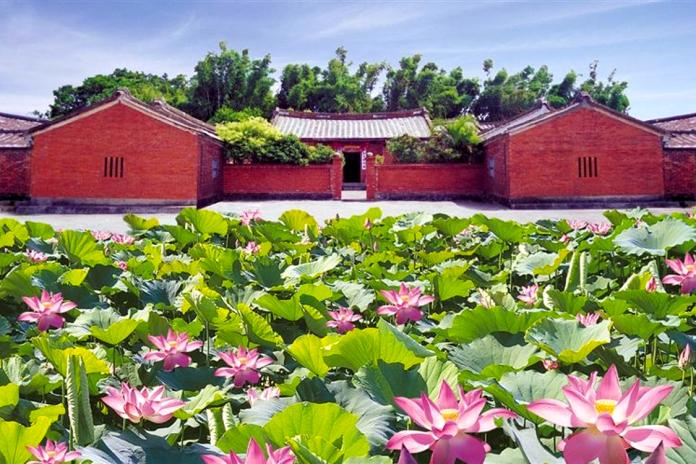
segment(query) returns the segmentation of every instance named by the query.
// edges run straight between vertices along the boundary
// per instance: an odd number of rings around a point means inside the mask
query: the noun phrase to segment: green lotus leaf
[[[637,228],[629,228],[620,233],[614,240],[614,244],[627,254],[640,255],[646,254],[660,256],[665,256],[668,250],[689,241],[696,240],[696,229],[677,219],[667,218],[663,220],[648,226]]]
[[[313,216],[306,212],[301,210],[287,210],[279,217],[279,221],[287,226],[291,230],[297,232],[311,232],[314,237],[318,230],[318,225]]]
[[[453,317],[451,325],[446,331],[447,339],[452,342],[463,343],[469,343],[494,332],[520,333],[524,332],[536,322],[541,319],[547,317],[553,313],[543,310],[510,310],[499,307],[489,308],[478,307],[474,309],[466,309]]]
[[[159,221],[156,217],[146,218],[130,213],[125,215],[124,215],[123,219],[130,227],[134,231],[146,231],[154,228],[159,226]]]
[[[575,320],[555,319],[545,319],[532,326],[526,333],[525,338],[528,342],[532,343],[548,353],[553,355],[561,362],[570,364],[582,361],[596,348],[611,341],[610,329],[612,325],[611,320],[605,320],[593,326],[585,327]]]
[[[177,223],[182,226],[190,225],[196,233],[207,235],[211,235],[215,234],[223,236],[227,234],[228,226],[227,220],[220,214],[214,211],[192,208],[183,208],[176,218]]]
[[[282,272],[282,277],[288,281],[294,281],[306,277],[310,278],[319,276],[333,269],[340,264],[341,260],[340,256],[336,254],[321,257],[311,262],[290,266]]]
[[[2,464],[24,464],[32,457],[27,448],[29,446],[37,446],[45,437],[52,422],[48,417],[39,417],[33,425],[27,427],[17,422],[0,420],[0,455]]]
[[[105,264],[110,263],[109,259],[105,256],[101,247],[89,232],[82,232],[70,230],[59,233],[59,247],[66,255],[70,261],[89,266],[93,266],[97,264]]]
[[[225,402],[226,398],[225,394],[217,387],[212,385],[207,385],[194,396],[186,399],[185,405],[174,413],[175,417],[182,419],[188,419],[198,414],[210,406],[214,406],[219,405]]]
[[[471,280],[464,280],[450,275],[445,274],[437,277],[434,280],[435,295],[437,296],[438,301],[446,301],[453,298],[458,297],[466,298],[475,286]]]
[[[97,326],[93,326],[89,329],[92,336],[103,342],[113,346],[118,345],[131,335],[140,323],[140,321],[127,318],[123,318],[111,324],[106,328],[102,328]]]
[[[287,349],[291,356],[301,365],[308,369],[317,376],[323,377],[329,372],[329,367],[324,360],[322,353],[326,340],[319,338],[312,334],[306,334],[295,339],[294,341]]]
[[[514,370],[519,370],[539,361],[539,357],[535,356],[538,352],[536,346],[532,344],[525,344],[522,334],[509,334],[500,333],[488,335],[464,345],[457,346],[450,352],[450,359],[457,367],[473,373],[482,378],[493,378],[498,379],[507,372]]]

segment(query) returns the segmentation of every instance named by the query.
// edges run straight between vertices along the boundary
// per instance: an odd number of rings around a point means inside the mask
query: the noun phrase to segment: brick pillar
[[[375,164],[375,156],[369,155],[366,160],[366,174],[365,178],[366,184],[366,200],[373,200],[376,198],[377,188],[377,168]]]
[[[339,154],[335,154],[332,160],[331,171],[330,177],[331,187],[332,199],[337,200],[341,200],[343,183],[343,158]]]

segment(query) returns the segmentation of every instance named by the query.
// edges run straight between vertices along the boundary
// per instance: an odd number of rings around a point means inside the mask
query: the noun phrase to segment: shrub
[[[407,135],[403,135],[392,139],[387,144],[387,148],[397,161],[401,163],[411,163],[422,162],[425,156],[425,143],[420,139]]]
[[[228,158],[239,163],[274,163],[306,165],[312,163],[329,163],[334,152],[331,148],[323,145],[311,147],[301,142],[296,136],[283,134],[262,117],[250,117],[242,121],[217,124],[216,131],[225,144]]]
[[[261,117],[263,112],[258,108],[246,108],[240,111],[236,111],[227,106],[224,106],[219,109],[216,112],[208,122],[212,124],[218,124],[228,122],[241,122],[254,117]]]

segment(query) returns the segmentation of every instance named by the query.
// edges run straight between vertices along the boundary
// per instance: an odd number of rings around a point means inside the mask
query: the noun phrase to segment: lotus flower
[[[105,241],[110,239],[112,235],[111,232],[105,231],[98,231],[92,230],[91,233],[94,238],[98,241]]]
[[[563,234],[560,238],[560,241],[565,244],[569,243],[571,241],[571,237],[567,234]]]
[[[364,229],[369,230],[373,227],[373,225],[372,221],[368,218],[364,221]]]
[[[164,397],[165,387],[161,385],[152,389],[143,386],[140,390],[131,387],[126,383],[122,383],[119,391],[113,387],[107,388],[107,396],[103,397],[102,401],[116,412],[121,417],[135,423],[140,423],[143,419],[158,424],[166,422],[172,417],[173,413],[183,407],[185,402],[177,399]]]
[[[596,325],[598,323],[600,316],[598,313],[589,313],[585,314],[576,314],[576,320],[581,323],[584,327],[588,327]]]
[[[32,311],[28,312],[24,312],[19,315],[18,320],[23,321],[37,323],[38,330],[45,331],[51,327],[60,328],[64,325],[65,319],[59,315],[76,308],[76,304],[67,300],[63,300],[61,293],[52,294],[43,289],[40,298],[36,297],[24,297],[22,298],[25,303]]]
[[[402,448],[400,454],[397,464],[418,464],[417,462],[409,452],[406,448]]]
[[[257,243],[253,241],[249,241],[243,250],[246,253],[251,254],[255,254],[259,252],[260,251],[260,247]]]
[[[405,283],[400,283],[400,291],[388,290],[383,290],[379,293],[391,304],[380,306],[377,310],[377,314],[382,315],[395,315],[396,323],[400,325],[410,321],[418,321],[422,318],[423,314],[419,307],[426,305],[434,301],[434,297],[426,295],[421,295],[421,290],[417,287],[409,289]]]
[[[124,272],[128,270],[128,266],[127,262],[120,260],[115,262],[116,266],[122,271],[124,271]]]
[[[27,446],[27,450],[38,460],[28,461],[28,464],[59,464],[72,461],[81,457],[81,453],[77,451],[68,452],[68,447],[67,443],[61,442],[55,442],[49,439],[47,439],[45,446]]]
[[[111,239],[113,242],[118,244],[125,245],[130,245],[134,243],[135,242],[135,238],[127,234],[112,234]]]
[[[535,305],[538,299],[537,293],[538,294],[539,287],[536,283],[532,285],[523,287],[522,288],[517,298],[521,301],[529,305]]]
[[[648,281],[646,283],[645,290],[648,292],[653,292],[657,291],[657,279],[654,277],[650,277]]]
[[[542,359],[542,364],[547,371],[552,370],[558,369],[559,365],[558,361],[554,359]]]
[[[234,377],[234,387],[241,387],[247,383],[252,384],[258,383],[260,379],[260,374],[258,370],[274,362],[271,358],[260,354],[257,349],[248,350],[244,347],[239,347],[235,353],[228,353],[220,352],[219,357],[230,367],[226,368],[218,368],[213,375],[220,377]]]
[[[678,259],[666,259],[665,262],[677,274],[671,274],[663,277],[662,282],[666,284],[677,285],[681,287],[681,293],[691,293],[696,287],[696,262],[691,254],[686,253],[683,261]]]
[[[612,225],[609,223],[605,223],[601,222],[603,223],[594,223],[588,224],[587,229],[589,230],[596,235],[606,235],[611,229]]]
[[[602,464],[629,464],[629,459],[625,449],[630,447],[646,452],[653,452],[661,442],[668,448],[681,446],[681,440],[672,430],[664,426],[631,426],[641,421],[663,400],[670,394],[673,386],[661,386],[653,388],[641,387],[638,379],[624,394],[621,390],[616,367],[612,365],[595,391],[596,371],[585,381],[573,376],[568,376],[569,384],[562,389],[568,404],[554,399],[544,399],[532,402],[528,407],[531,412],[554,424],[580,429],[561,442],[557,448],[562,451],[567,464],[586,464],[596,459]]]
[[[567,223],[570,228],[576,231],[581,230],[586,228],[588,224],[586,221],[582,220],[574,220],[570,219],[572,220],[566,220]]]
[[[354,329],[356,325],[352,323],[362,320],[362,316],[360,314],[356,314],[350,309],[345,307],[341,307],[336,311],[329,311],[328,313],[332,320],[326,323],[327,327],[334,328],[336,329],[338,333],[342,334]]]
[[[295,458],[292,454],[290,447],[285,447],[274,451],[267,443],[266,447],[268,458],[266,458],[259,444],[252,438],[248,444],[247,452],[244,459],[240,458],[236,453],[232,452],[227,456],[207,455],[200,456],[205,464],[294,464]]]
[[[251,222],[257,221],[262,218],[259,210],[247,210],[242,212],[240,216],[241,223],[244,225],[249,226]]]
[[[148,340],[159,350],[151,351],[144,355],[144,359],[151,362],[163,361],[163,370],[168,372],[177,367],[187,367],[191,364],[191,359],[186,353],[194,351],[202,347],[203,341],[189,341],[189,336],[185,333],[176,333],[169,329],[166,337],[162,336],[148,336]]]
[[[44,262],[49,258],[46,254],[39,251],[33,250],[28,248],[25,254],[27,258],[28,259],[33,263],[39,263]]]
[[[424,392],[418,400],[395,396],[394,400],[399,407],[410,416],[414,423],[427,431],[410,430],[400,431],[390,438],[386,445],[388,449],[399,450],[405,448],[411,453],[418,453],[429,449],[433,450],[429,464],[454,464],[457,459],[469,464],[482,464],[490,448],[486,443],[470,434],[483,433],[497,428],[495,422],[497,418],[514,418],[517,414],[505,409],[492,409],[482,413],[486,400],[479,389],[466,393],[459,386],[459,401],[446,381],[442,381],[437,401],[432,401]]]
[[[253,406],[256,401],[263,400],[268,400],[278,398],[280,397],[280,389],[276,386],[268,387],[263,390],[259,392],[256,388],[250,388],[246,393],[249,404]]]
[[[679,355],[678,360],[678,364],[679,368],[684,369],[691,363],[692,357],[692,352],[689,344],[687,343],[685,347]]]

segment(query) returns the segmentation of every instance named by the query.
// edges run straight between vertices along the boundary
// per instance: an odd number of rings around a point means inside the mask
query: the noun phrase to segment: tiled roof
[[[420,138],[428,138],[431,134],[430,120],[427,111],[423,109],[408,111],[377,113],[316,113],[289,111],[277,109],[271,121],[273,125],[283,133],[295,135],[301,139],[322,140],[355,140],[386,139],[407,135]]]
[[[203,135],[219,140],[215,132],[214,127],[187,114],[175,108],[160,100],[150,103],[144,102],[132,96],[127,89],[118,89],[111,97],[83,108],[77,110],[53,120],[45,123],[33,128],[31,132],[42,132],[63,124],[76,117],[98,111],[106,105],[116,102],[120,102],[140,111],[144,112],[166,123],[188,131]]]
[[[31,146],[31,138],[27,132],[32,128],[40,125],[45,121],[35,118],[9,114],[0,112],[0,148],[26,148]]]
[[[494,127],[485,131],[482,129],[482,138],[484,142],[497,136],[508,132],[514,128],[538,119],[553,111],[553,110],[544,99],[540,99],[533,108],[511,119],[497,123]]]
[[[680,132],[672,132],[667,135],[665,141],[665,147],[671,149],[696,149],[696,131],[684,131]]]
[[[656,119],[645,121],[647,122],[668,131],[696,131],[696,113],[680,115]]]

